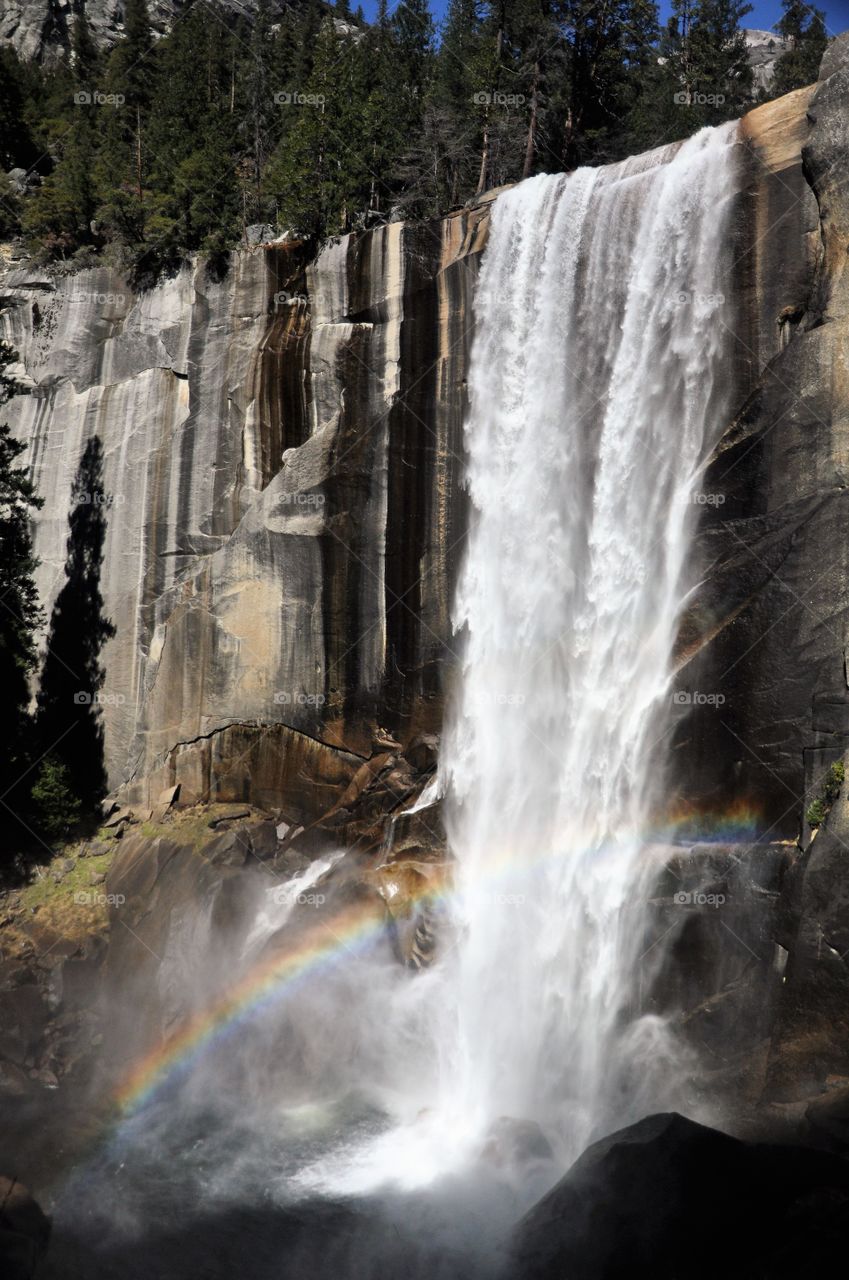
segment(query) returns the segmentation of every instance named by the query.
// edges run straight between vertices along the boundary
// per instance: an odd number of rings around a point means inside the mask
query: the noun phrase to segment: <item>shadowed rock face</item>
[[[690,688],[722,694],[724,705],[695,707],[678,734],[685,793],[711,808],[752,807],[773,837],[797,834],[803,796],[849,742],[849,689],[846,664],[849,551],[845,537],[849,448],[849,292],[846,256],[849,227],[846,175],[849,164],[849,72],[831,50],[834,73],[812,92],[804,89],[754,112],[744,121],[755,163],[765,167],[751,204],[752,237],[742,266],[748,275],[747,325],[738,331],[739,347],[754,354],[744,378],[742,407],[715,450],[703,484],[717,505],[706,505],[699,550],[703,581],[684,628],[690,647],[679,678]]]
[[[313,261],[300,245],[271,245],[236,254],[224,280],[212,280],[199,262],[141,296],[105,268],[58,280],[17,265],[0,280],[3,334],[19,350],[33,393],[11,404],[13,427],[30,442],[36,482],[46,501],[38,523],[39,587],[48,608],[61,583],[70,481],[87,439],[97,432],[105,444],[105,492],[111,496],[102,589],[117,635],[105,648],[104,720],[110,785],[136,806],[151,803],[164,787],[182,782],[182,800],[215,799],[286,805],[300,822],[324,814],[372,750],[379,725],[407,746],[416,734],[437,732],[456,656],[449,607],[467,519],[460,477],[474,285],[489,218],[486,198],[477,207],[428,224],[391,224],[329,243]],[[736,337],[730,378],[740,410],[720,439],[704,481],[706,503],[694,573],[702,581],[683,624],[679,652],[681,686],[724,695],[724,705],[695,705],[677,731],[681,791],[709,809],[753,804],[778,836],[795,833],[805,778],[838,753],[849,736],[849,692],[844,671],[846,396],[845,164],[848,73],[831,49],[832,77],[751,112],[743,123],[734,243],[738,288],[718,314]]]
[[[849,1167],[839,1158],[804,1148],[743,1142],[672,1113],[651,1116],[590,1146],[565,1176],[525,1217],[516,1233],[510,1277],[521,1280],[595,1280],[642,1275],[664,1278],[761,1275],[776,1280],[801,1273],[825,1274],[843,1255],[849,1194]]]

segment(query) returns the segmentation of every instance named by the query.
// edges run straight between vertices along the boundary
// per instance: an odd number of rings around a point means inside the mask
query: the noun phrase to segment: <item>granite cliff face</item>
[[[61,582],[71,481],[86,438],[98,433],[105,449],[104,491],[112,495],[102,589],[119,633],[106,647],[105,725],[110,784],[133,803],[149,804],[164,786],[182,783],[184,799],[248,800],[282,807],[302,821],[326,810],[371,752],[380,726],[406,745],[419,733],[438,731],[454,657],[449,603],[466,523],[461,479],[462,427],[476,265],[486,239],[488,200],[426,225],[395,223],[331,243],[312,262],[298,244],[267,245],[235,255],[226,278],[213,279],[201,262],[143,295],[107,269],[54,278],[14,263],[0,280],[3,332],[18,350],[33,393],[11,405],[14,428],[30,442],[36,482],[46,500],[37,538],[42,596],[49,606]],[[720,441],[704,482],[705,512],[698,552],[701,584],[681,633],[681,688],[723,693],[723,706],[694,704],[678,729],[680,785],[704,807],[754,806],[776,834],[795,834],[804,790],[818,768],[849,744],[849,693],[844,663],[847,566],[841,530],[846,468],[846,196],[841,186],[849,100],[844,41],[832,46],[820,87],[795,93],[751,112],[742,125],[735,231],[738,289],[720,313],[736,337],[731,378],[739,411]]]
[[[849,410],[846,252],[849,234],[845,176],[849,162],[849,46],[845,35],[833,44],[823,63],[824,78],[811,94],[805,90],[753,112],[746,121],[756,159],[769,166],[754,201],[752,237],[739,261],[745,279],[738,349],[749,366],[741,382],[740,410],[718,444],[703,483],[707,501],[699,550],[704,577],[688,621],[691,649],[680,677],[689,688],[719,693],[726,699],[721,707],[695,707],[679,735],[688,791],[713,810],[746,809],[775,837],[796,835],[804,797],[812,798],[824,769],[849,746],[849,678],[846,663],[849,566],[846,537]]]
[[[225,281],[212,280],[201,263],[141,297],[106,269],[57,280],[20,268],[8,272],[2,284],[4,331],[20,353],[33,392],[14,404],[15,428],[28,440],[45,507],[38,531],[41,594],[48,605],[61,582],[71,481],[86,438],[98,433],[105,449],[104,493],[112,496],[102,588],[119,633],[105,651],[104,713],[110,781],[138,801],[173,782],[182,782],[184,799],[213,797],[320,806],[369,754],[378,724],[410,734],[439,726],[442,662],[450,653],[450,584],[462,534],[462,501],[458,498],[462,418],[475,274],[486,222],[486,202],[472,211],[422,226],[394,224],[331,244],[309,264],[298,246],[271,246],[238,255]]]
[[[32,59],[51,65],[67,57],[71,46],[73,24],[82,7],[78,0],[1,0],[0,5],[0,43],[9,43],[22,59]],[[100,48],[109,49],[124,36],[122,0],[87,0],[85,11],[95,41]],[[161,35],[168,31],[185,7],[181,0],[154,0],[148,7],[153,35]],[[249,1],[244,4],[231,0],[222,0],[224,9],[243,16],[256,7]],[[271,7],[281,9],[283,4]]]

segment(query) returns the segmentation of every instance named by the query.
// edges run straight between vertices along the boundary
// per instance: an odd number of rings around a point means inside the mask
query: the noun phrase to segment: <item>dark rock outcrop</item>
[[[723,703],[695,707],[680,727],[678,741],[682,792],[699,807],[721,813],[737,808],[772,838],[797,835],[806,795],[812,795],[825,768],[849,745],[846,620],[849,615],[849,549],[843,534],[849,510],[849,386],[845,353],[849,328],[849,207],[844,179],[849,165],[849,74],[836,43],[825,63],[826,80],[752,112],[745,122],[755,163],[773,170],[760,186],[751,216],[758,231],[741,254],[739,270],[747,272],[761,307],[743,306],[750,323],[736,330],[738,349],[758,354],[744,380],[742,409],[717,446],[703,482],[714,502],[706,506],[699,548],[701,583],[684,629],[688,641],[679,678],[690,687],[721,696]],[[807,109],[800,135],[788,112],[794,100]],[[757,335],[750,320],[759,315]]]
[[[50,1234],[50,1222],[26,1187],[15,1178],[0,1175],[0,1267],[5,1280],[33,1280],[40,1260],[46,1248]]]
[[[651,1116],[592,1145],[564,1177],[526,1216],[517,1231],[510,1274],[516,1280],[614,1280],[647,1275],[659,1280],[713,1280],[717,1275],[749,1280],[754,1276],[778,1280],[827,1274],[842,1269],[849,1222],[849,1164],[834,1156],[804,1148],[742,1142],[673,1113]]]

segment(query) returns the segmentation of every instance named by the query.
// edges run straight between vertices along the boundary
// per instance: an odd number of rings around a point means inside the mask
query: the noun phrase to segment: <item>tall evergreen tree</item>
[[[445,209],[455,206],[471,194],[478,179],[482,149],[482,118],[485,101],[481,96],[488,92],[485,65],[485,41],[480,0],[449,0],[425,122],[428,168],[432,174],[436,207]]]
[[[777,96],[816,82],[819,72],[819,67],[828,42],[824,12],[805,3],[801,0],[782,0],[783,14],[775,28],[789,46],[777,61],[774,78],[769,87],[771,96]]]
[[[740,0],[673,0],[673,12],[661,42],[661,54],[665,60],[664,101],[659,104],[659,113],[665,117],[669,111],[668,98],[675,104],[675,110],[669,115],[671,139],[685,137],[707,125],[715,125],[741,115],[753,102],[753,77],[741,21],[751,10],[751,5]]]
[[[138,247],[144,240],[146,213],[144,194],[147,174],[146,127],[155,84],[155,60],[146,0],[127,0],[124,15],[125,39],[113,48],[106,68],[105,95],[115,103],[100,117],[103,139],[99,154],[96,177],[101,200],[98,218],[113,239]]]
[[[0,737],[0,796],[2,800],[0,828],[6,833],[5,849],[10,851],[25,839],[30,781],[28,774],[34,758],[29,681],[36,664],[36,634],[43,621],[33,576],[38,564],[34,556],[30,528],[31,517],[43,502],[37,497],[27,469],[17,463],[26,446],[12,438],[8,425],[0,425],[0,715],[4,731]],[[15,356],[7,344],[0,342],[0,405],[22,389],[5,371]]]
[[[37,726],[40,750],[68,780],[72,794],[86,813],[93,813],[106,791],[102,727],[98,697],[105,678],[100,656],[103,644],[115,634],[115,628],[104,615],[100,582],[109,500],[103,489],[103,451],[100,439],[95,436],[87,443],[72,488],[65,580],[52,611],[38,697]]]

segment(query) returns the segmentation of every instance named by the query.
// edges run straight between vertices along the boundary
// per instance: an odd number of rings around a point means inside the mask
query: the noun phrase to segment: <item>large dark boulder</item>
[[[767,1098],[775,1102],[795,1102],[821,1095],[839,1079],[849,1078],[849,855],[849,804],[845,785],[828,815],[803,854],[788,885],[784,944],[790,952],[772,1033],[766,1087]]]
[[[566,1175],[524,1218],[515,1234],[512,1280],[614,1280],[638,1277],[674,1280],[784,1278],[844,1273],[849,1237],[849,1164],[829,1153],[778,1145],[746,1143],[672,1113],[651,1116],[590,1146]]]
[[[5,1280],[30,1280],[35,1275],[38,1263],[46,1248],[50,1232],[50,1222],[26,1187],[15,1178],[0,1176],[0,1272]]]

